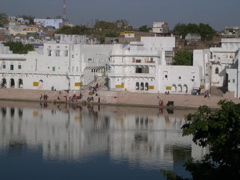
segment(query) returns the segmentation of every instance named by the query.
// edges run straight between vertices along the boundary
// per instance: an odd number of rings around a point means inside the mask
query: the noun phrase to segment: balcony
[[[108,73],[108,76],[111,77],[117,77],[122,78],[120,77],[124,78],[122,77],[135,78],[155,78],[156,74],[155,76],[155,73],[134,73],[130,74],[124,73]]]
[[[126,61],[120,62],[110,61],[109,64],[111,66],[124,66],[128,65],[130,66],[145,65],[155,65],[153,66],[157,65],[156,61],[150,61],[140,60],[137,60],[133,61]]]

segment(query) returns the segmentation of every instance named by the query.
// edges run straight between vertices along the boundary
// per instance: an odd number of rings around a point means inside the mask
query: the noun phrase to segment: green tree
[[[199,33],[200,31],[199,26],[195,24],[189,23],[186,27],[187,34],[188,33]]]
[[[209,41],[210,40],[216,35],[216,31],[210,26],[207,24],[200,23],[199,25],[189,23],[188,25],[184,24],[182,24],[178,23],[174,28],[172,32],[175,34],[182,36],[183,38],[189,33],[197,33],[201,35],[201,39],[205,41],[205,40]]]
[[[25,20],[28,20],[29,22],[29,24],[35,24],[34,21],[34,19],[35,17],[28,15],[21,15],[23,16],[19,16],[21,17]]]
[[[201,162],[195,162],[191,161],[186,164],[186,169],[192,173],[194,179],[198,179],[199,175],[203,179],[240,179],[240,104],[236,104],[230,101],[220,101],[219,104],[221,109],[217,111],[212,111],[209,107],[205,106],[200,107],[196,113],[192,114],[188,114],[186,117],[187,123],[183,127],[183,136],[192,135],[193,137],[193,142],[198,145],[202,147],[209,146],[210,150],[209,154],[207,154]]]
[[[95,29],[98,29],[99,31],[110,30],[116,30],[117,29],[117,25],[114,23],[103,21],[99,21],[98,19],[95,23]]]
[[[212,27],[207,24],[201,24],[203,23],[199,24],[199,32],[201,36],[202,40],[204,40],[208,41],[212,39],[216,34],[216,32]]]
[[[174,57],[174,65],[192,65],[193,63],[193,53],[188,51],[182,50],[184,51],[177,51]]]
[[[91,27],[87,26],[73,26],[75,27],[64,26],[55,33],[67,34],[71,34],[88,35],[91,37],[98,38],[99,41],[102,45],[105,41],[105,37],[116,37],[123,31],[129,31],[130,29],[130,27],[126,27],[127,21],[125,20],[117,20],[119,21],[115,23],[109,22],[96,20],[94,26],[92,22],[91,24],[93,25]]]
[[[138,28],[140,29],[137,29],[141,32],[149,32],[149,29],[147,25],[144,25]]]
[[[68,26],[64,26],[58,30],[57,31],[56,33],[62,34],[75,35],[89,35],[91,31],[91,29],[85,26],[76,26],[72,27]]]
[[[9,23],[8,18],[8,16],[4,13],[0,13],[0,27],[2,27],[7,24]]]
[[[116,32],[109,32],[111,33],[107,33],[106,32],[105,37],[117,37],[119,34]]]
[[[25,45],[20,42],[17,42],[9,41],[4,43],[5,46],[9,46],[10,48],[10,50],[12,50],[14,54],[26,54],[30,51],[33,51],[34,50],[33,46],[29,44]]]
[[[240,179],[240,104],[236,104],[231,101],[221,100],[218,104],[220,105],[220,109],[216,111],[217,110],[211,110],[208,106],[203,106],[199,107],[198,111],[194,113],[191,113],[186,116],[186,123],[182,126],[183,132],[183,136],[192,135],[192,139],[195,144],[204,147],[209,147],[209,153],[204,156],[203,160],[199,161],[195,161],[191,159],[185,163],[186,170],[192,174],[192,179],[196,180],[221,179],[228,179],[235,180]],[[182,179],[174,173],[170,171],[160,170],[166,176],[168,180]]]
[[[181,35],[181,36],[185,37],[186,36],[188,32],[187,31],[187,26],[188,25],[179,23],[176,25],[175,26],[172,32],[173,32],[173,34]]]

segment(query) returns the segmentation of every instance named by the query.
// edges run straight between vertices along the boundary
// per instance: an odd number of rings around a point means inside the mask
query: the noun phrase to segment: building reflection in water
[[[42,147],[43,151],[43,155],[45,159],[51,159],[73,161],[82,161],[93,155],[104,153],[109,155],[112,160],[117,161],[127,160],[130,165],[139,165],[145,168],[159,169],[159,166],[168,168],[173,167],[178,158],[183,158],[184,151],[186,158],[192,156],[193,158],[200,159],[204,156],[205,150],[195,146],[192,142],[190,137],[182,137],[181,127],[185,122],[184,115],[189,112],[177,110],[167,110],[148,108],[143,108],[96,106],[86,105],[88,106],[81,106],[74,104],[69,105],[63,104],[48,104],[44,103],[32,108],[19,106],[5,107],[1,107],[0,116],[1,117],[0,124],[1,132],[0,145],[0,149],[15,149],[20,151],[23,146],[26,146],[34,151],[37,147]]]

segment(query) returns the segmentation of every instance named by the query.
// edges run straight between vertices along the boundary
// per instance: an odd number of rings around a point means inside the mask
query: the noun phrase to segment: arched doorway
[[[187,92],[186,93],[188,92],[188,88],[186,84],[184,84],[183,87],[183,92]]]
[[[182,92],[182,85],[179,84],[177,88],[178,90],[178,92]]]
[[[7,86],[7,82],[5,78],[3,78],[1,82],[1,86],[2,88],[6,88]]]
[[[136,90],[139,90],[139,82],[136,82]]]
[[[177,88],[175,84],[173,84],[172,87],[172,92],[176,92],[177,90]]]
[[[144,90],[144,84],[145,83],[141,82],[141,90]]]
[[[24,80],[20,79],[18,81],[18,88],[22,88],[23,86],[23,81]]]
[[[146,82],[145,85],[145,90],[148,90],[149,88],[148,82]]]
[[[41,80],[43,79],[39,80],[39,89],[42,89],[43,87],[43,80]]]
[[[10,81],[10,86],[11,88],[15,88],[15,83],[14,79],[11,78]]]

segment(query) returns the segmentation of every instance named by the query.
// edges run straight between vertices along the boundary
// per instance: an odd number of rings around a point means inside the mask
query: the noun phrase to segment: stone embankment
[[[89,95],[89,90],[81,90],[83,97],[76,102],[83,103],[87,102],[87,97],[93,97],[93,101],[88,102],[91,103],[96,104],[98,103],[106,105],[116,105],[137,106],[156,107],[160,107],[165,108],[168,101],[174,101],[174,108],[198,108],[199,106],[206,105],[212,108],[219,108],[217,103],[221,100],[230,100],[236,103],[240,103],[240,100],[234,98],[232,93],[228,93],[221,96],[211,96],[210,98],[206,98],[202,95],[196,95],[182,94],[184,95],[170,94],[169,95],[163,94],[136,93],[125,91],[109,91],[103,90],[98,91],[93,95]],[[70,98],[75,94],[78,96],[80,95],[80,91],[69,91],[71,92],[63,91],[37,90],[10,89],[0,89],[0,100],[15,101],[40,101],[40,96],[44,94],[48,96],[48,102],[57,102],[60,100],[61,103],[68,102]],[[163,106],[159,106],[159,100],[163,100],[164,103]],[[45,101],[42,98],[41,101]]]

